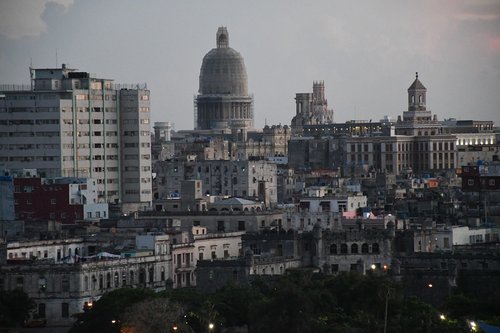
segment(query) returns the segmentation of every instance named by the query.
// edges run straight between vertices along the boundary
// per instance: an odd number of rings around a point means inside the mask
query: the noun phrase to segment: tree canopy
[[[445,307],[439,310],[413,296],[406,295],[403,286],[387,276],[363,275],[352,273],[344,273],[334,276],[315,275],[309,272],[297,272],[272,279],[255,278],[249,286],[230,285],[212,294],[203,294],[194,289],[175,289],[155,294],[151,291],[140,289],[123,289],[110,292],[97,301],[92,308],[80,315],[71,332],[120,332],[167,332],[175,327],[175,332],[230,332],[230,328],[246,326],[249,332],[309,332],[322,333],[351,332],[383,332],[386,325],[388,332],[431,333],[436,332],[470,332],[465,319],[483,314],[480,319],[493,318],[498,304],[489,313],[484,312],[494,303],[490,300],[485,304],[462,295],[450,297]]]

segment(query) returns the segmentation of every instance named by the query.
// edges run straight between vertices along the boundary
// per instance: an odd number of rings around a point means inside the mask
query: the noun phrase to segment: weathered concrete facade
[[[171,197],[177,195],[181,192],[181,182],[184,180],[202,180],[203,195],[225,195],[255,199],[262,201],[268,206],[277,202],[277,167],[275,163],[263,160],[246,160],[236,161],[215,160],[211,161],[165,161],[157,163],[158,193],[159,199]]]

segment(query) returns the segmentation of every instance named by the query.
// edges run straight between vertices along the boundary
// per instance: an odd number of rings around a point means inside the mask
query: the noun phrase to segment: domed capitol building
[[[203,59],[199,79],[199,93],[195,101],[195,130],[221,130],[225,132],[242,133],[246,136],[246,131],[253,127],[253,98],[248,93],[248,80],[244,60],[240,53],[229,46],[229,35],[226,27],[219,27],[216,36],[216,47],[207,53]]]

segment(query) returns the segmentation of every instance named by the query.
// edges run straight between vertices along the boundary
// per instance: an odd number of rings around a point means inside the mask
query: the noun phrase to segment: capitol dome
[[[199,94],[204,95],[221,95],[248,96],[247,82],[248,80],[244,60],[240,53],[229,47],[229,37],[227,28],[221,26],[217,32],[216,39],[217,47],[208,52],[203,59],[199,80]]]
[[[199,93],[196,97],[195,104],[195,128],[199,130],[216,130],[220,133],[242,133],[242,137],[245,137],[246,130],[253,127],[253,97],[248,94],[246,69],[243,57],[236,51],[229,47],[229,35],[226,27],[219,27],[216,36],[216,47],[208,52],[203,58],[199,80]]]

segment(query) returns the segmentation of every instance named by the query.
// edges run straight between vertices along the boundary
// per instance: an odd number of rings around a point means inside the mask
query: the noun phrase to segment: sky
[[[193,97],[197,94],[199,74],[203,56],[214,47],[217,28],[224,25],[228,28],[231,47],[241,53],[245,60],[249,82],[249,91],[254,97],[255,128],[261,128],[265,125],[289,124],[295,113],[295,93],[312,92],[313,81],[323,80],[329,105],[334,109],[334,121],[339,122],[355,119],[377,121],[386,115],[395,119],[407,108],[407,90],[418,71],[420,80],[427,88],[427,107],[441,120],[449,118],[483,120],[492,120],[500,127],[500,0],[425,0],[333,1],[256,0],[250,1],[222,0],[178,0],[0,0],[0,84],[29,84],[29,62],[36,68],[52,67],[66,63],[69,67],[92,73],[98,77],[114,79],[118,83],[146,83],[151,93],[151,121],[171,121],[177,130],[193,128]]]

